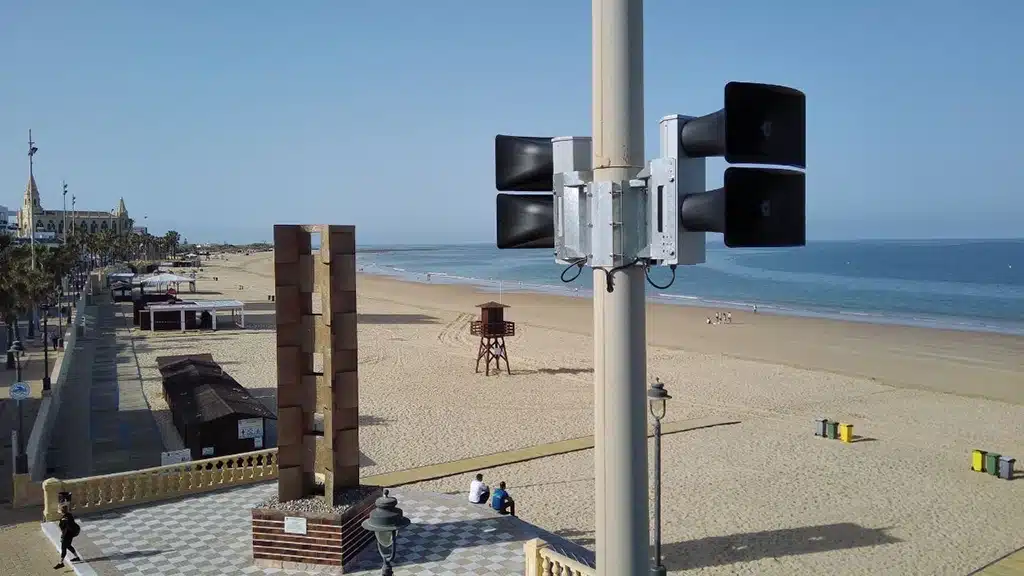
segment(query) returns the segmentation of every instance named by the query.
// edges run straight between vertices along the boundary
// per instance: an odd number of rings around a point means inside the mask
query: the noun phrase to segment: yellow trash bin
[[[973,450],[972,453],[971,468],[973,471],[980,472],[984,471],[984,464],[986,453],[986,451],[982,450]]]
[[[853,424],[840,424],[839,428],[839,432],[840,440],[845,443],[852,443],[853,439]]]

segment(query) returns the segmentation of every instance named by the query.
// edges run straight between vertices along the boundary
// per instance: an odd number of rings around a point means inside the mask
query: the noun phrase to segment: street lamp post
[[[23,401],[17,401],[18,421],[18,454],[15,463],[15,474],[23,474],[27,473],[27,456],[25,453],[25,442],[23,428]],[[22,376],[21,357],[25,350],[21,340],[15,340],[8,351],[14,356],[16,363],[16,382],[22,382]]]
[[[58,312],[57,316],[58,324],[58,334],[55,347],[55,351],[58,347],[63,350],[63,339],[64,335],[63,322],[63,316],[65,308],[64,287],[64,278],[62,277],[59,282],[58,289]]]
[[[365,530],[374,532],[378,550],[384,563],[381,572],[381,576],[393,576],[392,564],[395,559],[397,551],[397,539],[399,530],[407,526],[411,523],[410,519],[404,517],[402,509],[397,507],[397,499],[388,495],[390,490],[384,490],[382,497],[377,499],[375,503],[375,508],[361,525]]]
[[[62,222],[63,244],[67,245],[67,201],[66,197],[68,192],[68,188],[66,181],[62,181],[62,199],[63,203],[62,218]]]
[[[29,221],[31,260],[31,267],[34,271],[36,264],[35,239],[36,226],[35,219],[35,207],[36,199],[33,194],[34,174],[34,156],[38,150],[32,138],[32,132],[29,128],[28,139],[28,153],[30,173],[28,196],[29,194]]]
[[[667,402],[671,397],[665,389],[663,384],[658,378],[649,388],[647,394],[650,413],[654,419],[654,477],[654,544],[653,565],[651,569],[651,576],[665,576],[667,572],[662,563],[661,544],[661,461],[662,457],[661,440],[661,422],[665,415]]]
[[[51,381],[49,373],[49,363],[48,352],[49,348],[48,319],[50,307],[49,303],[44,303],[41,307],[43,314],[43,334],[44,356],[44,371],[42,381],[42,387],[43,391],[49,391],[51,387]]]

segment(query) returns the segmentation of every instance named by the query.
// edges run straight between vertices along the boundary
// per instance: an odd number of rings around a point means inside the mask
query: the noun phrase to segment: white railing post
[[[525,566],[525,576],[542,576],[542,561],[540,551],[546,545],[540,538],[535,538],[524,542]]]

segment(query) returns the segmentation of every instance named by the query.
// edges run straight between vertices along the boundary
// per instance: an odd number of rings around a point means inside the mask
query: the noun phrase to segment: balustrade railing
[[[526,569],[525,576],[596,576],[596,569],[548,547],[547,543],[540,539],[533,539],[526,542],[524,546]]]
[[[43,482],[44,516],[48,522],[58,519],[62,493],[69,493],[71,509],[78,515],[163,500],[220,489],[276,479],[278,475],[277,448],[262,450],[106,475],[62,480],[51,477]]]

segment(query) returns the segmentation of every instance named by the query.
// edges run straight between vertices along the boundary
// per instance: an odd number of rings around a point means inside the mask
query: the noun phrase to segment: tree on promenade
[[[164,236],[166,250],[170,256],[176,255],[181,239],[180,234],[174,230],[169,230]]]
[[[0,315],[7,328],[8,343],[21,338],[19,319],[27,315],[32,319],[41,305],[51,305],[56,302],[61,292],[64,278],[68,276],[80,258],[79,246],[75,241],[59,246],[36,246],[36,266],[32,266],[31,246],[15,243],[10,236],[0,236]],[[14,368],[14,357],[7,353],[7,368]]]

